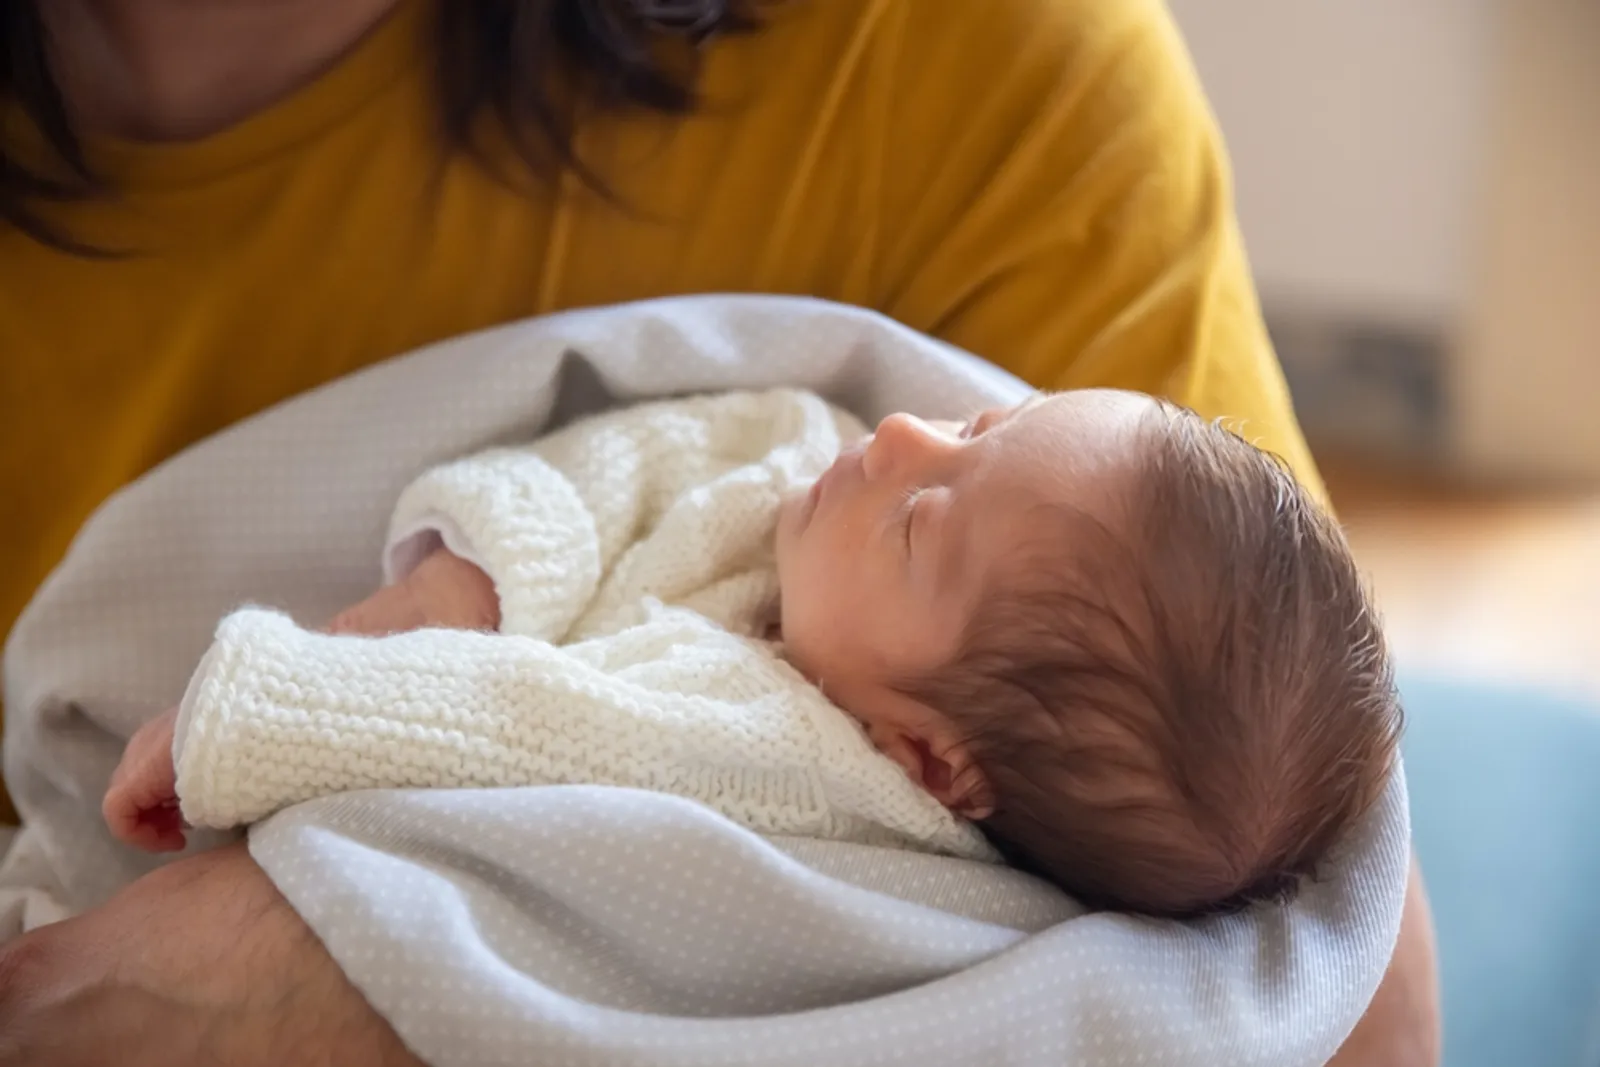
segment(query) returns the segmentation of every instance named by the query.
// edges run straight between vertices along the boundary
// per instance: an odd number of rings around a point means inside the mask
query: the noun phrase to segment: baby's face
[[[1023,543],[1034,505],[1061,501],[1108,521],[1118,476],[1126,473],[1137,418],[1154,402],[1138,394],[1096,389],[1037,397],[1015,408],[987,411],[966,424],[930,423],[902,413],[884,418],[875,433],[845,450],[810,492],[786,500],[780,516],[777,542],[784,642],[790,660],[856,716],[870,720],[876,693],[896,682],[947,663],[956,655],[968,621],[995,568]]]

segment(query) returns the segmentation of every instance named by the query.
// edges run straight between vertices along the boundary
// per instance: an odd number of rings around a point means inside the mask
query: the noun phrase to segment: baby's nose
[[[914,477],[945,457],[952,448],[960,446],[955,440],[916,416],[904,413],[897,413],[885,417],[879,424],[864,459],[866,475],[872,479],[894,476]]]

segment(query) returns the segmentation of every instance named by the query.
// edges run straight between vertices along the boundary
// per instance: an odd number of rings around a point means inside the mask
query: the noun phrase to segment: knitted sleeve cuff
[[[405,490],[392,517],[384,561],[385,579],[391,583],[402,578],[439,544],[483,569],[494,582],[500,600],[501,632],[558,642],[592,599],[601,576],[600,548],[594,520],[574,486],[559,471],[530,451],[501,448],[433,469]]]
[[[327,795],[361,789],[477,787],[540,783],[547,777],[542,760],[558,724],[542,723],[562,702],[541,699],[540,676],[560,676],[567,657],[547,642],[465,631],[427,630],[380,638],[325,634],[299,628],[287,615],[249,607],[225,617],[180,706],[174,739],[176,789],[183,816],[191,825],[222,829],[248,824],[288,806]]]
[[[226,617],[190,681],[180,705],[174,735],[173,756],[182,815],[191,826],[225,829],[255,821],[280,808],[316,795],[303,777],[297,760],[282,742],[283,726],[314,715],[295,679],[297,635],[303,633],[284,615],[261,609],[245,609]]]

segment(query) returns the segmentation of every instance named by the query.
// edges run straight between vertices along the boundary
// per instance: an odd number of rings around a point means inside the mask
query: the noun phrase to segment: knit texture
[[[979,859],[996,858],[979,832],[953,816],[873,747],[857,724],[797,673],[762,635],[778,594],[773,544],[779,500],[818,477],[859,424],[810,393],[780,389],[652,403],[583,420],[525,449],[499,449],[431,470],[405,490],[393,518],[385,570],[398,579],[435,538],[479,562],[493,578],[503,606],[502,634],[431,630],[376,639],[307,632],[279,613],[249,608],[225,618],[183,701],[174,749],[183,814],[192,825],[223,828],[254,822],[288,805],[352,789],[590,784],[648,789],[692,799],[754,831],[928,850]]]

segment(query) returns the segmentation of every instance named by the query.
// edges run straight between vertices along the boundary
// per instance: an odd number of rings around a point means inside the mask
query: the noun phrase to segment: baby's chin
[[[787,492],[781,499],[777,515],[775,549],[781,572],[783,561],[797,539],[804,519],[808,488]]]

